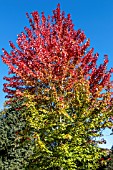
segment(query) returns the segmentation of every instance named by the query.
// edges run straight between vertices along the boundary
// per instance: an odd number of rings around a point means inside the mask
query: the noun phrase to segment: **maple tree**
[[[31,134],[30,141],[35,141],[33,147],[34,145],[33,155],[30,155],[28,169],[32,168],[45,169],[79,169],[94,169],[98,168],[100,159],[103,153],[105,154],[96,144],[105,142],[97,140],[96,137],[102,136],[102,130],[106,128],[106,127],[111,128],[113,124],[113,107],[112,109],[113,100],[112,96],[113,84],[110,79],[113,68],[107,71],[108,57],[105,55],[104,63],[98,67],[97,62],[99,54],[98,53],[94,54],[94,48],[89,49],[90,44],[90,40],[87,39],[83,31],[74,29],[74,25],[69,14],[65,18],[65,14],[60,9],[60,5],[58,5],[56,10],[53,11],[53,17],[49,16],[46,18],[43,12],[40,19],[38,12],[31,12],[32,18],[27,12],[27,15],[31,28],[24,27],[25,31],[18,35],[17,41],[18,49],[10,40],[10,45],[12,49],[10,53],[3,49],[2,61],[9,66],[9,77],[3,77],[8,82],[4,84],[4,92],[7,92],[8,104],[12,103],[13,97],[20,101],[23,100],[25,112],[20,113],[24,116],[28,126],[30,127],[29,132]],[[19,111],[21,111],[21,107],[18,107]]]

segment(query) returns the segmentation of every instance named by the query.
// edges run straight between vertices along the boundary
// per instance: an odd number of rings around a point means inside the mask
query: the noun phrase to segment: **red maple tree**
[[[103,143],[106,140],[100,141],[91,138],[101,136],[101,130],[107,127],[111,128],[113,124],[113,107],[112,109],[113,99],[112,95],[113,87],[113,82],[110,80],[113,69],[107,71],[108,57],[109,56],[105,55],[103,64],[97,67],[97,62],[99,54],[98,53],[94,54],[94,48],[89,49],[90,45],[90,40],[86,38],[84,32],[80,30],[75,30],[70,15],[65,16],[65,13],[60,11],[60,5],[58,4],[57,8],[53,12],[53,16],[45,17],[43,12],[40,19],[38,12],[32,12],[30,16],[27,12],[27,17],[30,24],[30,28],[24,27],[25,31],[18,35],[17,42],[17,48],[10,40],[10,45],[12,49],[10,53],[3,49],[2,61],[9,66],[9,76],[3,78],[6,80],[3,91],[7,93],[7,98],[17,97],[20,101],[20,96],[27,95],[28,101],[24,103],[26,107],[25,111],[26,119],[30,127],[39,129],[36,135],[34,132],[34,139],[38,133],[37,140],[42,147],[43,142],[46,149],[50,146],[50,140],[47,130],[53,128],[50,132],[51,136],[55,139],[52,142],[56,140],[56,134],[59,140],[59,135],[64,135],[59,142],[57,142],[59,146],[62,144],[62,138],[65,138],[67,141],[74,140],[74,145],[72,146],[70,142],[67,148],[67,143],[65,143],[69,154],[70,156],[70,152],[69,148],[71,148],[72,153],[78,162],[78,159],[73,151],[75,146],[82,148],[83,154],[79,155],[79,148],[77,153],[81,158],[82,161],[84,157],[84,146],[88,148],[88,150],[86,148],[85,154],[89,156],[86,160],[85,165],[83,162],[83,166],[86,170],[86,162],[90,162],[90,155],[95,154],[95,159],[91,159],[96,163],[94,169],[97,165],[96,159],[98,160],[101,154],[101,149],[98,156],[94,146],[99,142]],[[64,134],[64,130],[61,125],[62,121],[62,116],[65,123],[65,129],[67,128],[66,134]],[[59,127],[61,133],[54,134],[54,126]],[[64,151],[58,149],[58,154],[61,152],[63,156],[65,156]],[[14,109],[17,111],[21,110],[21,103],[19,107]],[[80,143],[76,144],[77,138]],[[90,147],[91,145],[93,149],[93,153]],[[48,141],[43,140],[47,137]],[[46,160],[51,157],[48,155]],[[37,114],[39,119],[37,122]],[[81,144],[82,138],[84,142]],[[39,149],[39,153],[41,153],[40,147]],[[63,158],[59,156],[60,160]],[[46,161],[44,159],[43,165]],[[29,115],[31,112],[31,118]],[[47,115],[45,119],[43,117]],[[27,138],[28,141],[31,138]],[[30,93],[25,92],[26,90]],[[89,150],[90,154],[87,152]]]
[[[9,69],[9,73],[13,76],[5,77],[3,78],[8,82],[4,84],[4,92],[8,93],[7,97],[9,98],[14,96],[15,94],[18,95],[25,89],[31,89],[35,91],[39,82],[46,83],[44,84],[49,85],[51,81],[62,85],[62,88],[69,90],[71,89],[73,85],[78,79],[80,75],[89,81],[90,90],[94,96],[97,91],[102,91],[102,89],[110,89],[112,85],[110,78],[111,74],[113,70],[107,71],[107,67],[108,59],[107,55],[105,55],[104,63],[97,67],[96,63],[99,55],[98,53],[94,54],[94,50],[92,47],[89,51],[88,47],[90,46],[90,40],[86,38],[84,32],[80,30],[74,30],[74,26],[69,13],[66,18],[64,12],[61,13],[60,9],[60,5],[58,5],[56,10],[53,11],[53,17],[49,16],[46,18],[43,12],[40,20],[38,12],[31,12],[32,17],[31,18],[27,12],[27,15],[31,28],[24,27],[25,31],[18,35],[17,41],[18,49],[10,40],[10,45],[12,49],[10,55],[4,48],[2,58],[3,62],[8,65]]]

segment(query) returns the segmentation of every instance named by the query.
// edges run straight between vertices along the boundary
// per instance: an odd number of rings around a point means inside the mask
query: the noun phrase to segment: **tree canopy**
[[[107,70],[108,58],[105,54],[103,65],[97,66],[97,62],[99,54],[98,53],[94,54],[94,49],[90,48],[90,40],[86,38],[84,32],[80,30],[75,30],[70,15],[65,16],[65,13],[60,10],[60,6],[59,3],[52,16],[45,17],[44,12],[40,17],[37,11],[31,13],[31,17],[27,12],[27,17],[30,24],[30,28],[24,27],[25,31],[18,35],[17,42],[18,48],[10,40],[11,51],[9,54],[4,48],[3,50],[2,61],[9,66],[9,77],[3,77],[7,81],[4,85],[4,92],[7,92],[7,103],[10,109],[15,101],[14,114],[12,114],[12,110],[8,115],[12,117],[14,122],[16,115],[16,118],[21,125],[19,125],[19,133],[26,137],[26,132],[28,136],[19,146],[21,149],[25,147],[27,138],[31,147],[27,148],[30,152],[29,158],[27,157],[27,163],[23,162],[23,168],[28,169],[50,170],[55,169],[60,170],[85,169],[97,169],[100,164],[100,160],[103,154],[106,155],[105,151],[98,147],[98,143],[103,143],[104,139],[100,141],[96,137],[102,137],[102,130],[107,127],[112,129],[113,121],[113,97],[112,93],[113,87],[113,83],[110,79],[113,69]],[[8,132],[6,129],[3,133],[9,141],[9,136],[4,134]],[[14,137],[11,145],[16,143],[16,137]],[[10,118],[5,117],[2,119],[6,122]],[[18,113],[22,116],[22,120],[18,118]],[[22,128],[24,124],[24,132]],[[23,122],[24,118],[25,125]]]

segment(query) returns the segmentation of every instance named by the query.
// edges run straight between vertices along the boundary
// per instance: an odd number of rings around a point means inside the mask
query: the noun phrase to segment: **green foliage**
[[[106,155],[106,152],[99,148],[97,144],[101,141],[95,141],[95,137],[99,136],[102,128],[104,124],[105,116],[110,114],[109,108],[107,112],[104,108],[107,104],[106,103],[106,98],[101,101],[93,98],[93,103],[92,98],[87,81],[83,81],[79,81],[73,85],[73,93],[69,91],[65,91],[60,89],[56,89],[55,85],[51,83],[51,87],[46,87],[46,85],[43,89],[40,85],[38,88],[38,94],[31,94],[26,91],[21,98],[15,100],[15,99],[10,100],[9,107],[5,109],[1,112],[0,127],[1,138],[0,141],[0,151],[1,163],[0,165],[3,170],[8,168],[11,170],[17,169],[30,170],[28,169],[50,170],[54,169],[59,170],[68,170],[77,169],[84,170],[97,169],[100,164],[100,159],[102,155]]]
[[[22,105],[21,104],[20,102],[14,102],[14,104],[13,105],[13,100],[12,103],[9,108],[3,110],[0,114],[0,169],[3,170],[16,170],[20,169],[24,170],[26,165],[28,165],[29,162],[28,161],[29,157],[32,153],[32,146],[29,142],[27,135],[26,128],[26,122],[21,113],[22,113],[22,109],[21,107],[21,112],[19,111],[20,109],[18,108]]]
[[[33,137],[35,142],[34,149],[34,154],[30,158],[30,165],[28,169],[32,167],[33,169],[37,168],[41,170],[46,169],[59,169],[61,168],[66,170],[77,169],[97,169],[99,166],[99,161],[103,154],[106,155],[106,152],[99,148],[98,149],[97,143],[101,141],[95,141],[95,137],[99,136],[99,132],[100,132],[103,125],[102,123],[105,117],[100,115],[105,113],[103,109],[105,104],[103,99],[101,103],[96,100],[91,104],[91,94],[88,89],[89,89],[87,82],[84,81],[84,85],[78,82],[73,87],[73,93],[69,92],[60,91],[56,91],[55,87],[51,83],[51,91],[46,88],[42,90],[44,95],[41,95],[42,91],[39,87],[38,92],[38,96],[27,93],[24,94],[26,100],[24,104],[27,108],[25,112],[23,112],[23,116],[26,117],[27,122],[33,131]],[[98,110],[98,103],[101,106]]]
[[[113,147],[112,145],[111,151],[109,155],[108,162],[108,164],[105,170],[113,170]]]

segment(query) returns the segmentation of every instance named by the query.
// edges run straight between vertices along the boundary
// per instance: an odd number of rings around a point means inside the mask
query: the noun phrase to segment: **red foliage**
[[[85,79],[89,79],[90,90],[94,94],[96,93],[97,89],[101,88],[101,90],[106,87],[111,86],[110,77],[113,70],[107,71],[105,70],[107,69],[108,57],[105,55],[104,63],[97,67],[96,63],[99,55],[97,54],[93,54],[94,48],[87,50],[90,45],[90,40],[86,38],[84,32],[80,30],[74,30],[74,26],[71,19],[69,13],[66,18],[65,15],[60,9],[60,5],[58,5],[56,10],[53,11],[53,17],[49,16],[46,18],[43,12],[40,19],[38,12],[31,12],[32,17],[31,18],[27,12],[27,17],[29,21],[31,28],[24,27],[25,31],[18,35],[17,41],[18,49],[10,40],[10,45],[12,49],[9,55],[5,49],[3,49],[3,53],[2,58],[3,62],[8,65],[9,69],[9,74],[12,74],[12,76],[3,78],[8,82],[4,84],[4,92],[7,92],[9,94],[5,97],[12,97],[16,94],[18,97],[25,88],[36,88],[38,81],[40,81],[48,85],[50,81],[57,82],[63,82],[64,86],[64,89],[69,89],[72,87],[73,83],[77,81],[81,74]]]

